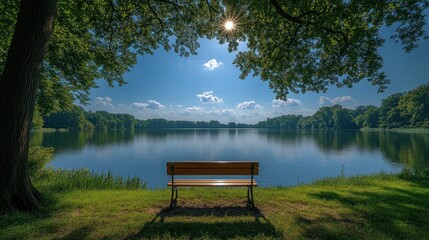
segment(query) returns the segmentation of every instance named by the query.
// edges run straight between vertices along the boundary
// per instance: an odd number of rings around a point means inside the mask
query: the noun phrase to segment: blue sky
[[[83,107],[91,111],[103,110],[114,113],[129,113],[139,119],[162,118],[173,120],[182,120],[203,121],[216,120],[226,124],[231,121],[243,123],[256,123],[267,118],[287,114],[293,114],[312,115],[319,107],[335,104],[340,104],[348,108],[353,108],[360,105],[380,105],[382,99],[394,93],[407,91],[429,81],[429,40],[420,42],[419,47],[408,54],[404,52],[399,44],[395,44],[389,38],[390,29],[383,29],[380,34],[386,37],[386,43],[379,51],[384,60],[384,70],[391,82],[387,90],[383,93],[377,93],[377,88],[364,80],[350,88],[340,88],[332,87],[325,93],[288,94],[288,101],[275,100],[275,95],[266,82],[261,81],[258,77],[249,76],[244,80],[239,79],[240,72],[232,63],[237,53],[228,53],[226,45],[221,45],[215,40],[200,39],[201,46],[198,50],[198,55],[191,56],[186,58],[180,57],[173,52],[166,52],[162,49],[155,51],[153,55],[140,56],[137,64],[124,77],[128,84],[121,87],[109,88],[104,80],[98,80],[99,88],[93,89],[90,94],[91,100],[90,105]],[[244,42],[239,48],[245,48]],[[427,33],[429,28],[425,26]]]

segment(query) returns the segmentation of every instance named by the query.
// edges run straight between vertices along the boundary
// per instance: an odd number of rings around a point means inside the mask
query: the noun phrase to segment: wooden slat
[[[251,170],[252,163],[254,167],[253,173],[255,175],[259,175],[259,162],[255,161],[248,162],[244,162],[236,161],[238,162],[214,161],[209,162],[167,162],[167,174],[170,175],[172,174],[171,165],[174,164],[174,175],[251,175],[252,171]]]
[[[174,162],[175,169],[182,168],[187,168],[185,169],[194,168],[245,168],[250,168],[252,163],[253,163],[255,167],[258,167],[259,165],[257,161],[253,162],[247,161],[246,162],[242,161],[232,161],[234,162],[228,161],[197,161],[193,162]]]
[[[174,181],[174,186],[209,186],[214,187],[219,186],[236,187],[251,186],[251,180],[249,179],[225,179],[221,180],[217,179],[179,179]],[[257,186],[257,182],[253,179],[253,186]],[[172,186],[171,180],[168,184],[168,186]]]
[[[174,172],[175,175],[249,175],[251,174],[251,170],[249,169],[175,169]]]

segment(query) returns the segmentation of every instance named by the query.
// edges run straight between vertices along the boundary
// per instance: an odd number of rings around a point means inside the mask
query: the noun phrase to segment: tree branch
[[[210,16],[210,22],[214,21],[213,20],[213,12],[217,13],[215,12],[217,12],[211,5],[209,1],[210,0],[206,0],[206,3],[209,8]]]
[[[305,23],[305,22],[296,17],[293,16],[289,14],[284,11],[283,10],[279,4],[276,0],[270,0],[271,3],[279,14],[284,18],[292,22],[297,24],[301,24]]]
[[[114,12],[116,11],[113,0],[111,0],[110,3],[111,10],[110,14],[109,23],[108,29],[109,27],[111,31],[110,32],[109,42],[108,47],[110,49],[111,44],[113,40],[114,31],[113,22]]]
[[[303,24],[315,26],[317,28],[323,29],[325,33],[335,34],[338,35],[338,34],[342,36],[346,48],[349,44],[349,41],[347,36],[344,32],[340,30],[336,30],[328,27],[322,26],[318,27],[316,23],[315,22],[307,21],[302,20],[302,17],[312,14],[316,15],[320,15],[323,13],[312,10],[308,11],[299,15],[298,17],[294,16],[291,15],[285,12],[276,0],[270,0],[271,3],[277,12],[284,18],[296,24],[303,25]]]
[[[179,10],[179,8],[180,8],[184,7],[174,2],[166,0],[156,0],[156,1],[169,4],[173,6],[176,12],[182,19],[182,20],[186,21],[182,14]]]
[[[152,7],[149,0],[146,0],[147,3],[150,10],[156,19],[157,19],[161,26],[162,30],[166,29],[165,28],[164,22],[161,20],[156,12]]]
[[[346,46],[350,45],[349,44],[348,39],[346,35],[343,31],[335,30],[330,28],[322,27],[323,30],[325,30],[325,32],[335,34],[339,34],[341,35]]]

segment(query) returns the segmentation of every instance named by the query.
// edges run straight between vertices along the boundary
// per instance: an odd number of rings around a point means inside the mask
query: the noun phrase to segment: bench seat
[[[187,186],[192,187],[192,186],[196,187],[200,186],[217,187],[225,186],[226,187],[245,187],[254,186],[254,187],[258,185],[256,181],[254,179],[253,181],[253,185],[250,179],[177,179],[175,180],[174,181],[174,186],[178,186],[176,187],[182,186],[186,187]],[[172,187],[172,181],[168,181],[168,186]]]

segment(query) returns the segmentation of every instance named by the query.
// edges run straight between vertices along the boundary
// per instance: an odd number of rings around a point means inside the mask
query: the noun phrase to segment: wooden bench
[[[171,175],[171,179],[168,183],[172,190],[171,195],[170,208],[176,206],[178,195],[178,187],[247,187],[247,199],[250,206],[254,207],[253,188],[258,185],[254,178],[254,176],[259,174],[259,162],[255,161],[246,162],[242,161],[209,161],[203,162],[167,162],[167,175]],[[176,179],[177,174],[178,175],[246,175],[250,178],[244,179]],[[175,191],[175,197],[173,200],[174,193]]]

